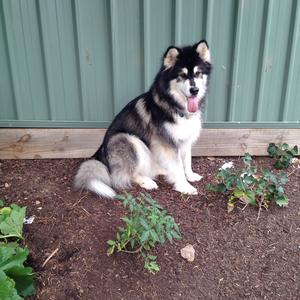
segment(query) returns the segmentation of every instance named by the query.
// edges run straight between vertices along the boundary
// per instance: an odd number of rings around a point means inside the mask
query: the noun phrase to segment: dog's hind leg
[[[141,140],[134,136],[129,136],[129,140],[135,148],[137,155],[137,164],[134,172],[133,179],[134,182],[144,188],[148,190],[157,189],[158,187],[156,183],[152,178],[154,178],[156,170],[151,157],[152,156],[150,150],[146,146]]]
[[[129,134],[121,133],[112,137],[108,143],[108,157],[113,187],[121,189],[126,188],[131,186],[131,183],[136,183],[146,189],[153,189],[157,188],[157,184],[151,179],[155,177],[153,165],[151,162],[151,155],[150,151],[144,143],[137,137]]]

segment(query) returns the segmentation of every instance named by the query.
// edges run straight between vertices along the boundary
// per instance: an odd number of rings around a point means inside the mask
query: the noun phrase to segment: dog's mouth
[[[192,97],[187,97],[187,110],[192,113],[197,112],[199,108],[199,104],[200,100],[197,96],[190,96]]]

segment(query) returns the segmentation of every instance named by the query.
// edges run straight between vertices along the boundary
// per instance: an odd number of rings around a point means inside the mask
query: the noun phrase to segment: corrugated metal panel
[[[0,0],[0,126],[55,127],[106,127],[118,111],[129,101],[148,88],[159,67],[161,55],[170,44],[185,45],[206,38],[211,46],[214,67],[209,94],[206,116],[206,127],[299,127],[300,111],[300,1],[294,0],[162,0],[88,0]]]

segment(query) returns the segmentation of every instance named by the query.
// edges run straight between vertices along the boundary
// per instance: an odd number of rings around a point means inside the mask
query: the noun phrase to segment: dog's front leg
[[[198,181],[200,181],[203,177],[200,175],[192,171],[191,162],[191,144],[187,144],[189,145],[186,145],[180,149],[181,158],[182,160],[185,173],[187,180],[191,182]]]
[[[186,179],[186,178],[183,165],[181,156],[179,152],[178,151],[174,151],[166,153],[162,151],[160,154],[159,158],[161,167],[165,170],[166,170],[166,178],[169,183],[174,184],[174,188],[175,190],[180,192],[186,194],[196,195],[198,193],[196,188],[193,187]]]

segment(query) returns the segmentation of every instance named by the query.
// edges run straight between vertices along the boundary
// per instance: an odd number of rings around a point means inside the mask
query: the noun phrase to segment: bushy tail
[[[99,161],[94,159],[90,159],[82,163],[75,177],[74,184],[75,189],[79,190],[82,189],[86,189],[91,191],[100,196],[110,198],[114,198],[116,195],[115,191],[111,187],[111,179],[108,171],[106,167],[103,163]]]

